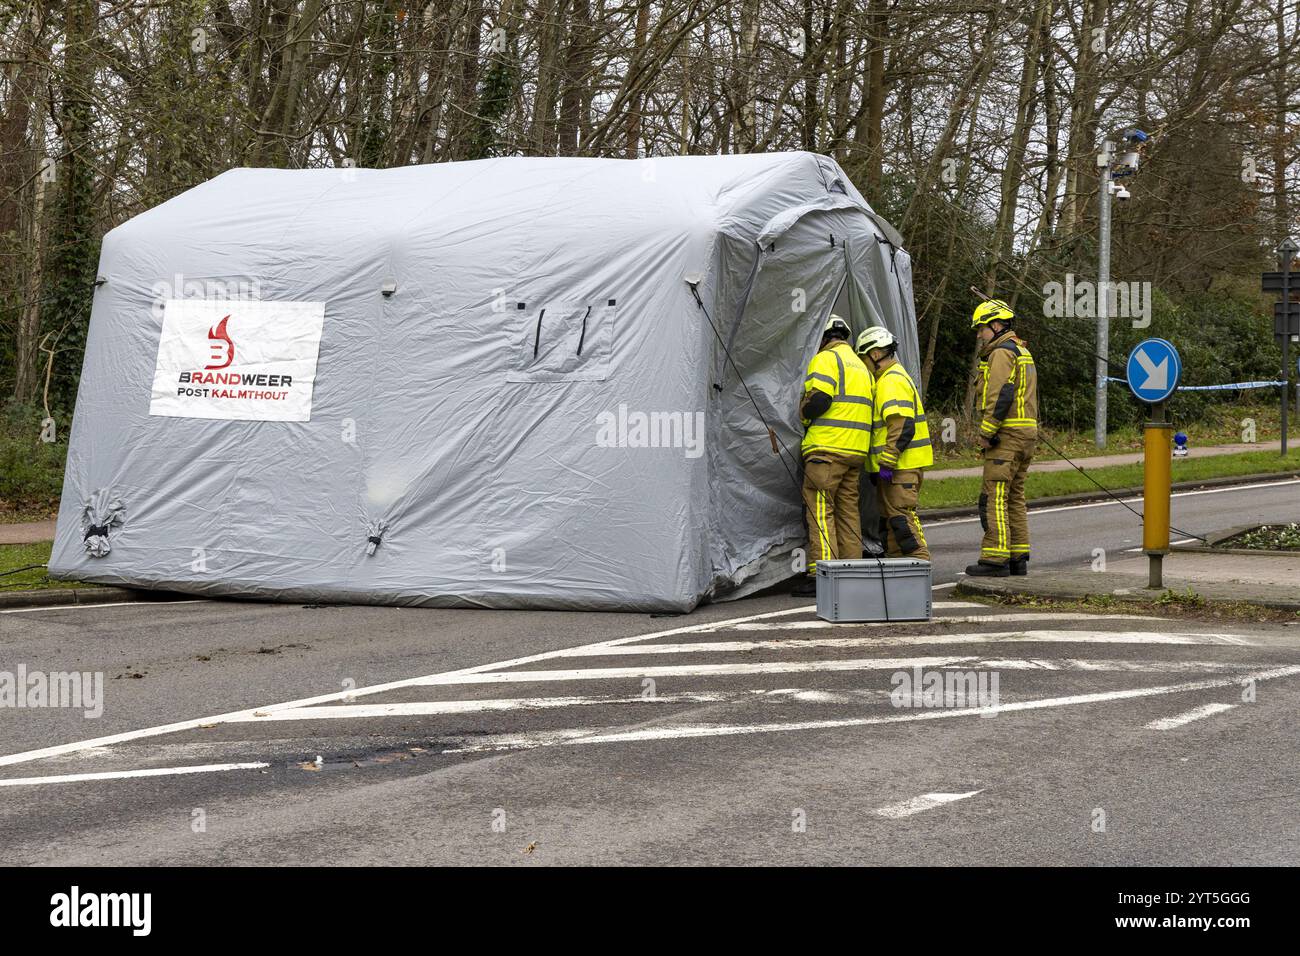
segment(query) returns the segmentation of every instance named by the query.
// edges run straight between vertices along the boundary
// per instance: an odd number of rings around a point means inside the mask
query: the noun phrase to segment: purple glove
[[[882,467],[879,471],[880,480],[887,483],[892,482],[893,475],[894,473],[892,468]]]

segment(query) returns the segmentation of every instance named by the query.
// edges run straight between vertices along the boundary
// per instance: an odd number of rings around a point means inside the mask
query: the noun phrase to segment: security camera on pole
[[[1130,129],[1123,134],[1125,150],[1121,153],[1114,141],[1108,139],[1103,142],[1096,159],[1101,176],[1101,187],[1099,191],[1099,260],[1097,289],[1096,392],[1095,443],[1098,449],[1106,448],[1107,440],[1107,392],[1109,331],[1111,199],[1126,201],[1131,197],[1130,191],[1114,180],[1133,175],[1137,170],[1141,159],[1138,150],[1150,137],[1139,129]]]

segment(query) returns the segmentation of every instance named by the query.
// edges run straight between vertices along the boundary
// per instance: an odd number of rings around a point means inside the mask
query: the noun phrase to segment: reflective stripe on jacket
[[[898,470],[909,470],[927,467],[933,464],[933,453],[926,415],[918,390],[903,366],[896,362],[881,373],[876,382],[874,401],[875,422],[872,434],[870,470],[877,471],[882,467]]]
[[[1016,337],[1013,331],[1008,330],[992,342],[980,365],[982,384],[982,420],[980,426],[981,434],[991,438],[1002,428],[1031,429],[1036,433],[1038,404],[1036,371],[1032,357],[1024,342]]]
[[[810,423],[805,420],[807,428],[802,444],[802,452],[804,456],[816,451],[827,451],[850,455],[868,455],[872,423],[872,402],[873,380],[870,372],[847,342],[837,341],[830,346],[817,352],[810,363],[804,385],[804,398],[814,389],[830,396],[831,404],[826,412]]]

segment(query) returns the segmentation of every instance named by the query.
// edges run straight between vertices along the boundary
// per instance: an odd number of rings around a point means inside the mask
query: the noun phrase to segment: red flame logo
[[[235,353],[235,346],[227,332],[227,322],[231,316],[227,315],[218,323],[214,330],[210,328],[208,335],[210,352],[210,364],[205,366],[206,370],[216,370],[228,367],[233,361]]]

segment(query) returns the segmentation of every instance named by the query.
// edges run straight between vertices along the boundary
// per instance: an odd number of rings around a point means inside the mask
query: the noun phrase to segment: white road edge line
[[[84,603],[69,605],[61,605],[41,606],[6,609],[0,609],[0,614],[9,614],[26,613],[38,611],[51,611],[75,609],[94,609],[114,607],[148,607],[164,605],[174,605],[196,603],[212,603],[208,598],[161,601],[136,601],[93,603]]]
[[[270,767],[270,763],[260,762],[251,762],[180,767],[101,772],[33,777],[0,779],[0,786],[23,786],[53,783],[64,783],[149,777],[155,777],[244,770],[264,769]]]
[[[0,609],[0,614],[27,613],[41,611],[94,609],[110,607],[135,607],[200,603],[214,603],[212,599],[204,598],[164,601],[137,601],[72,604],[16,608],[12,609]],[[954,587],[957,581],[932,586],[932,590],[936,591]],[[800,610],[815,610],[815,606],[811,606]],[[774,613],[791,613],[790,609]],[[984,605],[969,605],[964,604],[960,606],[986,606]]]
[[[1154,720],[1146,725],[1144,729],[1153,730],[1170,730],[1207,717],[1233,709],[1239,705],[1222,703],[1211,703],[1171,717]]]
[[[903,801],[885,806],[873,811],[876,815],[891,819],[899,819],[940,806],[971,797],[983,792],[983,789],[962,793],[928,793]]]

